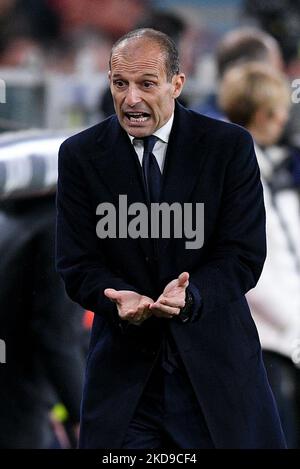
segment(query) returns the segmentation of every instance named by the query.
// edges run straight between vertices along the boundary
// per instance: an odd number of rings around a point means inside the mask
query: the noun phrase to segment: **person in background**
[[[53,447],[56,437],[50,418],[50,411],[54,403],[58,402],[64,405],[67,415],[65,422],[68,438],[68,445],[75,447],[78,440],[79,414],[85,358],[82,336],[82,309],[68,299],[65,293],[63,284],[54,267],[55,195],[48,196],[12,198],[0,204],[0,337],[6,343],[6,364],[0,364],[0,448],[4,449],[33,448],[37,449]]]
[[[243,0],[242,5],[242,14],[244,20],[255,24],[276,39],[280,46],[288,75],[298,77],[300,64],[299,60],[300,30],[300,15],[299,0],[268,0],[268,2],[262,2],[259,0]]]
[[[285,66],[279,44],[274,37],[260,29],[252,27],[245,26],[226,33],[219,43],[217,47],[215,55],[217,74],[217,89],[226,71],[235,66],[243,64],[256,62],[267,64],[276,71],[282,72]],[[300,194],[300,163],[299,134],[296,129],[298,125],[297,109],[300,107],[294,104],[289,113],[289,120],[278,142],[278,146],[289,147],[289,155],[288,168],[291,174],[292,179],[292,183]],[[207,116],[223,120],[227,118],[223,111],[220,107],[218,101],[218,88],[216,92],[209,95],[205,101],[193,106],[193,109]]]
[[[263,349],[263,355],[271,385],[276,397],[283,426],[289,448],[298,447],[297,439],[300,431],[299,418],[299,404],[297,400],[297,384],[299,387],[299,357],[300,335],[300,210],[299,199],[296,192],[289,167],[290,163],[289,147],[277,144],[284,130],[290,110],[290,91],[287,81],[276,69],[260,63],[252,63],[231,68],[225,75],[220,85],[219,102],[221,108],[230,121],[245,127],[253,136],[264,189],[264,197],[266,209],[267,249],[267,258],[262,275],[256,287],[246,295],[257,326]]]
[[[268,63],[277,70],[281,70],[283,66],[283,62],[279,45],[273,37],[258,28],[250,27],[244,27],[235,29],[226,33],[220,41],[215,52],[215,59],[217,79],[217,89],[226,70],[235,65],[243,63],[256,62]],[[217,98],[218,92],[217,91],[208,96],[205,101],[194,105],[193,109],[207,116],[220,119],[226,118],[219,106]]]

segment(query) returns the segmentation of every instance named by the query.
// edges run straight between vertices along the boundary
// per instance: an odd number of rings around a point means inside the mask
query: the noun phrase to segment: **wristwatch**
[[[178,317],[181,322],[187,322],[190,318],[190,316],[192,309],[194,303],[193,296],[187,287],[186,292],[185,301],[185,305],[184,307],[180,309],[180,313],[179,313]]]

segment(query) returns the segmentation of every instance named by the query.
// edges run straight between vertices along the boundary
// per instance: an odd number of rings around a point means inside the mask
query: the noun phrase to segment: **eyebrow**
[[[145,78],[147,77],[152,78],[156,78],[156,79],[160,78],[157,76],[159,75],[148,73],[141,75],[141,78]],[[114,73],[113,72],[112,77],[116,79],[117,78],[121,78],[122,76],[122,74],[120,73]]]
[[[147,73],[142,76],[144,77],[150,77],[159,78],[157,74],[155,74]]]

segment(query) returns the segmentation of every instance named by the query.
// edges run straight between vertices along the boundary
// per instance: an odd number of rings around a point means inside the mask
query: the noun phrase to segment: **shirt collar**
[[[156,130],[153,134],[154,135],[159,138],[159,139],[165,143],[168,143],[173,123],[174,117],[174,112],[173,112],[169,120],[160,128]],[[132,136],[128,134],[132,144],[135,137]]]

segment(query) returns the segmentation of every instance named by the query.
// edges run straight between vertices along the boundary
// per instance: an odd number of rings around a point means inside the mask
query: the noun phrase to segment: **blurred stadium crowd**
[[[55,194],[57,175],[57,156],[59,145],[66,137],[80,129],[98,122],[114,112],[107,80],[107,70],[111,46],[118,37],[135,27],[153,27],[169,34],[178,45],[182,68],[188,79],[181,101],[188,107],[214,118],[229,120],[247,128],[253,136],[264,188],[267,219],[268,258],[259,285],[247,296],[260,335],[269,379],[275,395],[289,447],[300,449],[300,104],[292,102],[292,81],[300,77],[300,1],[214,0],[210,1],[92,0],[0,0],[0,85],[5,87],[0,98],[0,338],[6,346],[5,363],[0,360],[0,448],[75,448],[78,436],[80,400],[92,313],[82,310],[67,298],[61,281],[55,271],[54,258],[55,232]]]

